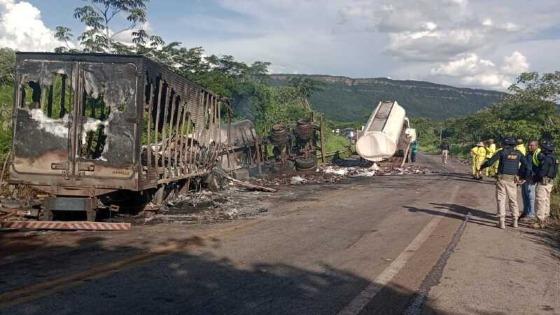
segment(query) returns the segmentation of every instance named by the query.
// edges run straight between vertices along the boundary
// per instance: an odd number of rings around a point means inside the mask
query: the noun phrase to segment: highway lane
[[[267,216],[223,225],[213,225],[195,229],[188,226],[174,226],[140,227],[112,238],[110,233],[84,234],[76,236],[83,239],[66,246],[61,245],[53,252],[70,253],[53,260],[48,252],[25,258],[28,265],[11,262],[0,266],[5,275],[0,286],[0,313],[5,314],[104,314],[111,313],[134,314],[158,313],[167,314],[257,314],[269,313],[316,314],[356,314],[362,312],[402,313],[413,303],[417,290],[449,246],[472,206],[491,193],[491,184],[474,183],[466,176],[454,174],[455,168],[441,169],[432,157],[424,157],[422,162],[443,173],[430,175],[384,176],[356,179],[343,184],[300,186],[299,199],[277,200]],[[30,261],[44,272],[39,278]],[[100,240],[91,240],[94,234]]]

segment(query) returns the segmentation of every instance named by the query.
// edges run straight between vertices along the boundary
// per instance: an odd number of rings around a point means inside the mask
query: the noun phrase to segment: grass
[[[451,156],[460,158],[465,159],[470,157],[469,152],[471,148],[461,146],[456,144],[452,144],[450,148],[450,154]],[[439,145],[431,143],[427,144],[420,144],[420,151],[424,152],[425,153],[436,154],[440,154],[440,152]]]
[[[325,149],[326,153],[329,154],[339,151],[341,155],[342,156],[343,156],[350,151],[352,151],[352,146],[349,140],[343,136],[332,134],[327,134],[326,138]]]

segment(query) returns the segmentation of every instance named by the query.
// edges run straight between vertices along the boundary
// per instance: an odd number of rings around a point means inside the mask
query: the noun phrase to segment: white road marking
[[[376,279],[361,292],[343,309],[337,314],[341,315],[355,315],[360,313],[363,309],[381,290],[385,286],[393,279],[428,238],[430,236],[449,209],[444,209],[441,214],[433,218],[401,253],[382,273],[378,275]],[[457,185],[452,192],[450,200],[454,200],[458,192],[459,188]]]

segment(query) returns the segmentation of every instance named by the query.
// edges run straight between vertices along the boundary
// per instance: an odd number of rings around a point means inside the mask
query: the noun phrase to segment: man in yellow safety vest
[[[486,159],[489,160],[495,154],[497,150],[496,145],[494,142],[494,139],[490,139],[486,141],[485,151],[486,149]],[[495,163],[495,164],[485,169],[485,172],[486,176],[492,177],[496,175],[496,174],[498,163]]]
[[[472,174],[474,179],[482,180],[482,172],[480,167],[484,162],[486,158],[486,150],[483,142],[479,142],[476,146],[471,149],[472,165]]]
[[[524,155],[528,154],[527,153],[527,149],[524,143],[523,139],[517,139],[516,144],[517,142],[517,144],[514,149],[520,152]]]

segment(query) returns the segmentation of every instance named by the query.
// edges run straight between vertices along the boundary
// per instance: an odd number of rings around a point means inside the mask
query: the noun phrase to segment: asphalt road
[[[520,255],[538,251],[543,264],[533,276],[544,277],[551,270],[553,280],[534,281],[534,287],[517,288],[517,293],[532,290],[534,295],[545,293],[535,305],[524,303],[523,312],[552,314],[558,311],[558,287],[554,288],[554,273],[558,257],[550,245],[526,239],[519,232],[499,231],[494,227],[493,185],[491,181],[475,182],[462,172],[466,169],[457,163],[442,169],[435,157],[421,157],[420,162],[439,173],[428,175],[381,176],[353,179],[340,184],[298,186],[274,199],[267,215],[223,224],[190,226],[174,225],[137,226],[129,232],[2,233],[0,241],[0,314],[367,314],[498,313],[511,314],[519,310],[496,299],[489,299],[484,287],[476,289],[476,268],[468,274],[461,273],[462,264],[477,265],[479,270],[486,270],[474,257],[484,243],[514,237],[519,238]],[[508,286],[493,288],[491,278],[503,278],[499,268],[485,275],[489,282],[487,292],[504,295]],[[494,258],[511,252],[505,247],[494,249]],[[454,257],[464,253],[467,261],[456,261]],[[528,257],[525,266],[524,272],[532,273]],[[470,310],[465,307],[475,304],[476,308]],[[508,264],[515,272],[516,264]],[[465,243],[467,236],[473,239]]]

